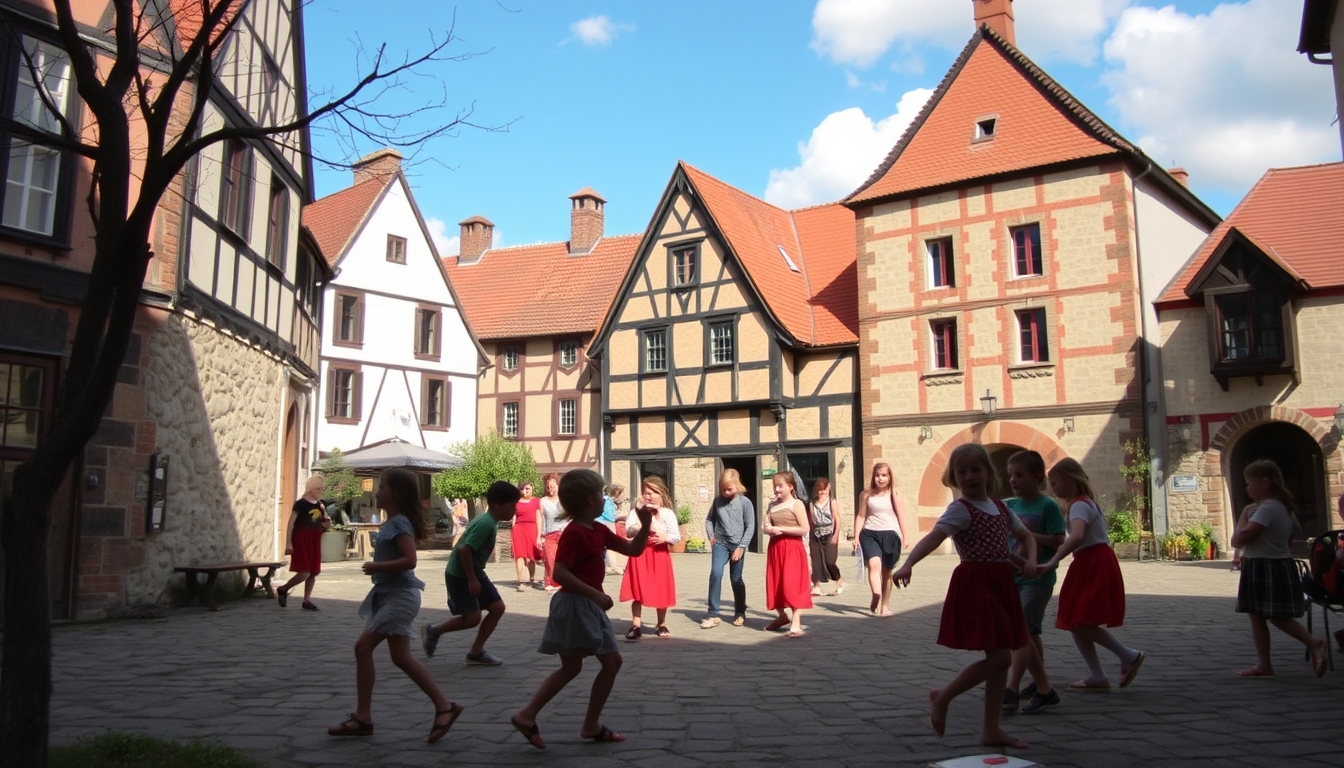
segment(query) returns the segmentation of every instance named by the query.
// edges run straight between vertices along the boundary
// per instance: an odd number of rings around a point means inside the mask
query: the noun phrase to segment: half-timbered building
[[[1215,530],[1219,551],[1228,552],[1227,539],[1240,510],[1248,503],[1242,472],[1249,462],[1268,457],[1280,466],[1297,505],[1298,518],[1309,537],[1340,526],[1332,505],[1344,492],[1344,462],[1339,445],[1344,427],[1344,346],[1339,339],[1344,319],[1344,163],[1269,170],[1205,242],[1158,299],[1165,419],[1164,440],[1153,447],[1165,453],[1169,469],[1163,487],[1170,528],[1191,528],[1207,521]]]
[[[1151,302],[1220,219],[1184,186],[1182,171],[1167,172],[1096,116],[1014,46],[1010,0],[975,2],[978,29],[905,134],[868,180],[846,200],[858,218],[859,380],[865,458],[889,462],[925,533],[953,496],[939,481],[952,449],[965,441],[985,444],[1001,473],[1009,455],[1022,448],[1040,451],[1049,463],[1068,454],[1090,469],[1105,509],[1130,492],[1117,470],[1132,446],[1164,435],[1156,370],[1156,318]]]
[[[100,617],[131,603],[160,599],[175,564],[270,559],[280,551],[278,532],[308,463],[310,414],[316,406],[320,283],[328,273],[314,240],[300,229],[298,211],[308,196],[307,134],[301,132],[268,140],[240,140],[212,146],[194,159],[160,202],[139,317],[111,407],[53,503],[51,546],[53,616]],[[77,126],[91,123],[76,94],[48,3],[14,0],[1,4],[0,74],[4,76],[5,176],[0,251],[0,500],[16,466],[27,458],[50,422],[93,261],[93,224],[86,203],[92,169],[88,159],[9,131],[16,123],[57,131],[23,61],[34,61],[56,106]],[[227,125],[277,125],[306,113],[300,7],[287,0],[240,2],[234,25],[214,65],[217,76],[204,111],[203,133]],[[142,46],[162,46],[165,61],[175,61],[200,24],[200,3],[170,2],[144,9]],[[105,36],[111,49],[108,3],[73,3],[77,21],[96,56]],[[150,71],[158,58],[143,57]]]
[[[797,468],[807,484],[819,476],[831,478],[836,499],[851,500],[856,496],[855,409],[857,318],[855,310],[855,234],[853,213],[838,203],[787,211],[733,187],[683,162],[677,165],[590,353],[602,360],[602,416],[609,435],[604,470],[609,477],[636,487],[641,477],[652,473],[666,477],[678,502],[690,504],[697,525],[717,490],[721,470],[736,468],[760,514],[774,472]]]
[[[603,446],[600,415],[601,376],[587,355],[592,338],[611,304],[640,237],[636,235],[604,236],[605,200],[590,188],[572,194],[570,240],[492,249],[494,224],[480,215],[461,222],[460,254],[443,260],[472,325],[482,344],[490,366],[481,373],[476,422],[479,434],[494,433],[529,446],[542,473],[580,468],[599,469]]]

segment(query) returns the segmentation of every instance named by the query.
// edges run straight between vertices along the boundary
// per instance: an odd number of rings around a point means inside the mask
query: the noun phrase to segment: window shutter
[[[338,381],[339,372],[334,369],[328,368],[326,400],[326,413],[327,417],[332,417],[335,413],[335,398]]]
[[[355,325],[354,342],[363,343],[364,317],[364,295],[360,294],[356,299],[355,310],[355,316],[356,320]]]
[[[353,372],[353,390],[351,410],[351,418],[357,421],[362,420],[362,371]]]
[[[451,422],[452,384],[450,380],[445,380],[443,392],[443,401],[442,426],[445,428],[451,428]]]

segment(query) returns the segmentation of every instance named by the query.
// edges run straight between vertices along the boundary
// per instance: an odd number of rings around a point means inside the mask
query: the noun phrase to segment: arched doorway
[[[1022,446],[1011,444],[1000,443],[984,445],[989,454],[991,463],[998,480],[998,492],[992,496],[999,499],[1009,498],[1014,495],[1008,484],[1008,477],[1007,466],[1009,458],[1015,453],[1025,450]]]
[[[1226,471],[1226,481],[1234,519],[1250,501],[1245,491],[1244,469],[1252,460],[1272,459],[1283,471],[1286,486],[1294,496],[1299,520],[1308,537],[1313,537],[1331,528],[1332,521],[1326,503],[1324,462],[1321,447],[1308,433],[1295,424],[1274,420],[1251,428],[1241,435],[1231,449]]]

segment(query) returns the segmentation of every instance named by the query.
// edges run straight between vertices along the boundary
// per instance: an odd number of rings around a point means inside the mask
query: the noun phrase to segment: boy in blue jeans
[[[449,608],[454,617],[437,625],[426,623],[421,628],[422,649],[427,657],[433,658],[440,635],[479,626],[475,641],[466,656],[467,664],[499,666],[502,661],[485,651],[484,646],[505,612],[505,604],[485,571],[485,564],[495,546],[498,524],[514,517],[521,492],[516,486],[505,481],[495,481],[486,492],[488,514],[479,516],[468,524],[451,553],[445,572]],[[482,607],[486,615],[482,620]]]
[[[1041,633],[1045,610],[1050,601],[1056,579],[1056,569],[1049,569],[1030,579],[1016,578],[1029,634],[1029,643],[1012,652],[1012,663],[1004,695],[1003,710],[1008,713],[1018,711],[1020,698],[1030,697],[1021,707],[1022,713],[1032,713],[1060,703],[1059,695],[1053,688],[1044,667]],[[1028,450],[1015,453],[1008,459],[1007,468],[1009,483],[1015,497],[1005,500],[1005,505],[1014,512],[1036,539],[1037,563],[1048,561],[1065,539],[1065,523],[1058,504],[1040,492],[1046,476],[1044,460],[1038,452]],[[1027,689],[1018,691],[1025,671],[1030,671],[1034,683]],[[1021,556],[1014,552],[1014,559],[1020,564]]]

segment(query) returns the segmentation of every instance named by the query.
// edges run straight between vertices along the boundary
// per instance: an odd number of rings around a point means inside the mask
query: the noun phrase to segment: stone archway
[[[1232,500],[1238,496],[1228,487],[1241,479],[1231,477],[1234,461],[1234,452],[1240,441],[1258,428],[1277,423],[1295,426],[1319,448],[1322,477],[1320,483],[1326,496],[1323,512],[1316,512],[1326,518],[1318,523],[1330,528],[1331,512],[1330,502],[1344,492],[1344,480],[1341,476],[1342,463],[1338,438],[1332,435],[1330,428],[1312,416],[1298,409],[1279,406],[1260,406],[1242,411],[1226,421],[1210,439],[1201,467],[1202,487],[1207,489],[1204,500],[1210,521],[1220,522],[1230,530],[1236,510],[1232,508]],[[1309,535],[1321,532],[1308,530]]]
[[[1047,467],[1068,454],[1055,438],[1027,425],[1011,421],[992,421],[962,429],[944,441],[924,471],[919,488],[917,500],[921,507],[943,507],[951,500],[951,492],[942,483],[942,475],[949,462],[952,449],[964,443],[979,443],[986,446],[1007,445],[1019,446],[1023,449],[1036,451],[1042,455]]]

